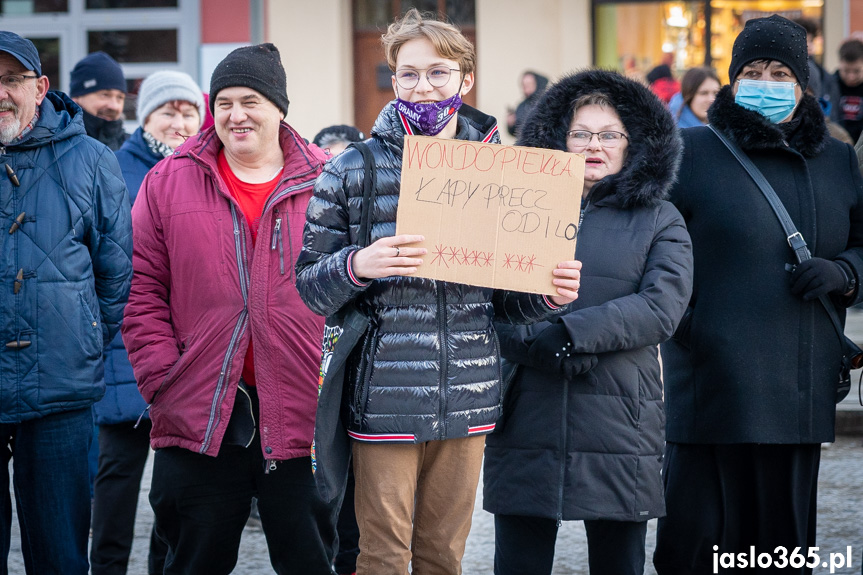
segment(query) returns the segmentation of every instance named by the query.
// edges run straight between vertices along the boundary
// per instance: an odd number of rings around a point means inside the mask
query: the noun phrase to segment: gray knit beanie
[[[141,84],[137,99],[137,119],[142,126],[152,112],[168,102],[179,101],[192,103],[197,107],[202,124],[206,116],[205,103],[201,89],[188,74],[177,71],[160,71],[147,76]]]

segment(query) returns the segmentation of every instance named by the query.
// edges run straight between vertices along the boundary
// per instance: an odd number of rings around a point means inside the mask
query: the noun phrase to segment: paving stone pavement
[[[860,485],[863,474],[863,437],[840,436],[834,444],[824,445],[819,480],[818,543],[820,556],[825,559],[832,553],[845,553],[847,546],[851,546],[852,568],[835,569],[833,573],[860,574],[863,549],[863,490]],[[487,575],[492,573],[494,545],[494,530],[492,516],[481,509],[481,484],[473,516],[473,523],[463,564],[463,575]],[[581,522],[565,522],[559,531],[553,575],[588,575],[585,533]],[[147,497],[152,461],[152,456],[145,472],[139,503],[134,543],[128,571],[129,575],[146,575],[146,559],[152,515]],[[239,561],[233,573],[239,575],[259,575],[273,572],[268,560],[266,543],[262,532],[258,526],[250,525],[245,530],[239,554]],[[25,573],[21,554],[17,518],[13,516],[12,540],[8,566],[10,575],[21,575]],[[859,343],[863,343],[863,312],[851,311],[849,317],[846,332]],[[650,521],[647,539],[648,560],[644,575],[656,575],[650,561],[655,543],[655,521]],[[847,400],[840,406],[840,410],[863,412],[859,404],[855,387]],[[830,573],[830,568],[815,568],[814,575]],[[856,382],[860,372],[853,374]]]

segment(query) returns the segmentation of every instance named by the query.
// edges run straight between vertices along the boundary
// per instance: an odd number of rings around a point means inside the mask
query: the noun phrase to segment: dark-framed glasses
[[[452,72],[460,72],[460,69],[452,69],[445,66],[438,66],[422,70],[408,69],[396,70],[395,75],[396,81],[400,87],[406,90],[414,89],[418,85],[420,78],[420,73],[424,71],[427,80],[431,86],[438,88],[445,86],[449,82]]]
[[[34,75],[14,74],[6,74],[4,75],[0,75],[0,85],[7,89],[17,89],[24,85],[27,79],[35,79],[39,77]]]
[[[572,141],[578,147],[587,147],[594,136],[597,136],[600,145],[604,148],[615,148],[619,146],[624,139],[628,139],[627,135],[621,132],[615,131],[609,131],[593,132],[582,130],[571,130],[566,133],[568,139]]]

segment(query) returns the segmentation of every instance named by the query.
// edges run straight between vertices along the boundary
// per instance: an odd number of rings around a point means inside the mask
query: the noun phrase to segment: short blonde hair
[[[474,73],[476,65],[476,55],[474,46],[454,25],[438,20],[433,14],[421,14],[416,8],[412,8],[401,18],[390,24],[386,32],[381,38],[389,67],[395,73],[397,57],[400,49],[407,41],[421,38],[425,38],[429,40],[442,58],[458,62],[463,78],[465,74]]]

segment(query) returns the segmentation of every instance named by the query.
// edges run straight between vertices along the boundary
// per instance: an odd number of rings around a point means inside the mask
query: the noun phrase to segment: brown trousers
[[[466,541],[470,528],[485,442],[484,435],[414,444],[380,444],[355,441],[353,445],[353,463],[356,482],[355,505],[360,535],[357,575],[407,575],[410,562],[413,575],[460,575]]]

